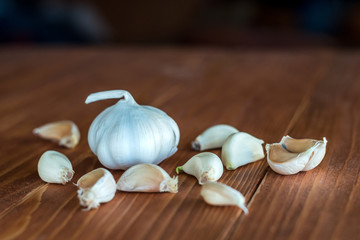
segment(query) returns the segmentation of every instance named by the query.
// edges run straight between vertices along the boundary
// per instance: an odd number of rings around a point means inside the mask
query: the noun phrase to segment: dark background
[[[219,0],[134,0],[130,1],[110,0],[76,1],[64,0],[0,0],[0,45],[60,45],[64,44],[113,45],[119,44],[156,45],[162,44],[175,45],[255,46],[332,46],[351,47],[360,45],[360,1],[325,1],[321,0],[303,1],[267,1],[263,0],[251,1]]]

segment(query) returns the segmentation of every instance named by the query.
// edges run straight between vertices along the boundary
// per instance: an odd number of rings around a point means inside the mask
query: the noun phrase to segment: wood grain
[[[155,48],[107,48],[39,49],[2,49],[0,56],[0,139],[2,143],[0,167],[0,239],[150,239],[356,239],[360,234],[358,224],[360,217],[359,151],[357,147],[359,141],[360,93],[359,68],[360,52],[332,50],[239,50]],[[50,149],[62,152],[72,161],[75,171],[74,182],[88,171],[101,166],[87,145],[87,131],[93,119],[105,108],[117,101],[111,100],[84,105],[85,98],[90,93],[110,89],[125,89],[132,93],[138,103],[158,107],[168,113],[179,125],[181,136],[178,152],[159,165],[174,176],[176,166],[182,165],[195,153],[190,147],[190,143],[201,131],[215,124],[224,123],[232,125],[269,143],[278,142],[285,133],[297,138],[307,137],[319,139],[325,136],[329,142],[324,161],[314,170],[290,176],[282,176],[273,172],[264,160],[249,164],[234,171],[225,171],[220,181],[244,193],[250,212],[248,216],[235,207],[214,207],[206,204],[200,197],[200,187],[195,178],[183,174],[179,175],[179,190],[178,194],[132,193],[118,192],[113,200],[92,211],[82,211],[76,195],[77,188],[72,184],[63,185],[45,184],[37,175],[37,161],[43,152]],[[79,126],[82,137],[80,144],[74,149],[65,149],[31,135],[32,129],[46,123],[63,119],[73,120]],[[121,176],[122,171],[111,170],[116,180]],[[217,155],[221,150],[213,150]]]

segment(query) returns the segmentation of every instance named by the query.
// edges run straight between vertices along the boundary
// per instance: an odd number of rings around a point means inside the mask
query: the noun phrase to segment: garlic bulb
[[[191,158],[182,166],[176,168],[176,171],[179,175],[179,171],[183,171],[188,174],[195,176],[199,180],[199,184],[203,184],[208,181],[216,181],[222,176],[223,172],[223,167],[222,163],[220,159],[216,154],[209,152],[204,152],[196,155]]]
[[[312,169],[319,165],[325,155],[326,151],[326,147],[327,141],[325,137],[321,140],[305,139],[295,139],[288,136],[284,136],[280,143],[268,144],[266,145],[267,155],[267,161],[272,170],[280,174],[287,175],[295,174],[301,171],[307,171]]]
[[[233,170],[239,167],[258,160],[259,160],[265,157],[262,145],[264,141],[244,132],[239,132],[229,136],[223,145],[222,149],[221,158],[227,170]]]
[[[68,148],[72,148],[76,146],[79,142],[80,138],[80,133],[78,128],[74,122],[67,120],[63,120],[65,121],[60,121],[46,124],[37,128],[34,129],[33,132],[36,136],[37,135],[42,138],[53,141],[57,143],[61,146],[64,146]]]
[[[84,175],[78,180],[77,185],[79,189],[78,192],[78,197],[80,201],[81,206],[88,207],[84,210],[89,210],[93,208],[96,208],[102,203],[108,202],[114,198],[116,191],[116,183],[111,173],[107,170],[103,168],[98,168]]]
[[[192,148],[197,151],[201,151],[211,149],[218,148],[222,147],[223,144],[228,137],[232,134],[237,132],[239,131],[235,128],[229,125],[223,124],[218,124],[220,125],[215,125],[207,129],[202,133],[198,136],[196,138],[192,143]]]
[[[106,109],[98,115],[91,125],[88,135],[88,140],[90,148],[104,166],[111,169],[126,169],[140,163],[150,163],[157,164],[174,154],[177,150],[180,135],[178,127],[174,120],[164,112],[156,108],[149,106],[142,106],[137,104],[129,92],[122,90],[114,90],[95,93],[88,96],[86,103],[107,99],[116,98],[123,98],[114,105]]]
[[[117,183],[117,189],[122,191],[133,192],[166,192],[177,193],[178,189],[178,176],[171,178],[168,173],[164,171],[161,167],[153,164],[139,164],[130,168],[124,172]]]
[[[242,209],[246,215],[247,213],[248,215],[248,210],[245,205],[245,197],[238,191],[224,184],[217,182],[206,182],[202,187],[201,192],[201,196],[204,198],[205,202],[211,205],[224,206],[229,206],[233,205],[238,207]]]
[[[43,153],[39,160],[38,165],[38,173],[41,179],[46,182],[51,183],[55,183],[64,184],[71,180],[73,176],[74,172],[71,163],[68,158],[64,155],[58,152],[49,150]]]

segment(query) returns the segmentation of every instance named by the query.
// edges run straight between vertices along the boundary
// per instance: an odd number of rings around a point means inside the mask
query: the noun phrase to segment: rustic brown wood
[[[0,151],[0,239],[65,239],[70,238],[109,239],[355,239],[360,236],[358,224],[360,217],[359,151],[357,147],[359,141],[360,93],[359,70],[360,52],[328,50],[234,50],[162,48],[50,49],[0,49],[0,140],[2,144]],[[66,154],[72,162],[75,170],[74,182],[88,171],[101,166],[87,145],[87,131],[94,117],[117,100],[109,100],[85,105],[84,100],[89,93],[111,89],[125,89],[131,92],[138,103],[157,107],[162,109],[175,119],[181,131],[181,138],[178,153],[159,164],[173,176],[176,166],[181,165],[197,152],[190,150],[190,142],[204,129],[217,123],[227,123],[264,140],[268,143],[278,142],[285,133],[295,137],[327,138],[329,142],[325,159],[315,170],[290,176],[282,176],[272,172],[264,159],[232,171],[225,171],[220,181],[237,189],[245,195],[250,213],[246,215],[236,207],[214,207],[206,204],[200,197],[200,187],[195,178],[183,174],[179,175],[179,190],[178,194],[164,193],[128,193],[118,192],[112,201],[102,205],[96,210],[82,211],[77,198],[76,188],[73,184],[61,185],[43,183],[37,173],[37,161],[44,151],[52,149]],[[32,129],[46,123],[69,118],[78,124],[82,135],[81,143],[74,149],[64,149],[32,135]],[[116,180],[121,176],[122,171],[111,170]],[[221,150],[213,150],[217,155]]]

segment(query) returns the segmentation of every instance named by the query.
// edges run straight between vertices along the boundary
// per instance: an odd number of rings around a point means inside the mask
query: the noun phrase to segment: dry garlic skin
[[[295,174],[301,171],[307,171],[312,169],[319,165],[325,155],[326,151],[326,147],[327,141],[325,137],[323,140],[303,139],[295,139],[288,136],[284,136],[280,143],[268,144],[266,145],[267,155],[267,159],[268,163],[272,170],[280,174],[284,175],[288,175]]]
[[[122,98],[116,104],[106,109],[95,118],[89,130],[88,137],[89,146],[93,152],[104,166],[111,169],[126,169],[140,163],[148,163],[157,164],[174,154],[177,150],[180,135],[178,127],[174,120],[164,112],[154,107],[138,105],[128,91],[118,90],[113,91],[108,91],[91,94],[86,101],[86,103],[111,98]]]
[[[86,210],[89,210],[93,208],[96,208],[102,203],[108,202],[114,198],[116,191],[116,183],[111,173],[107,170],[103,168],[98,168],[84,175],[78,180],[77,185],[79,189],[78,192],[78,197],[80,201],[80,205],[87,207]]]
[[[38,164],[38,173],[41,179],[46,182],[51,183],[65,184],[72,179],[74,172],[70,160],[64,155],[58,152],[49,150],[44,153],[40,158]]]

